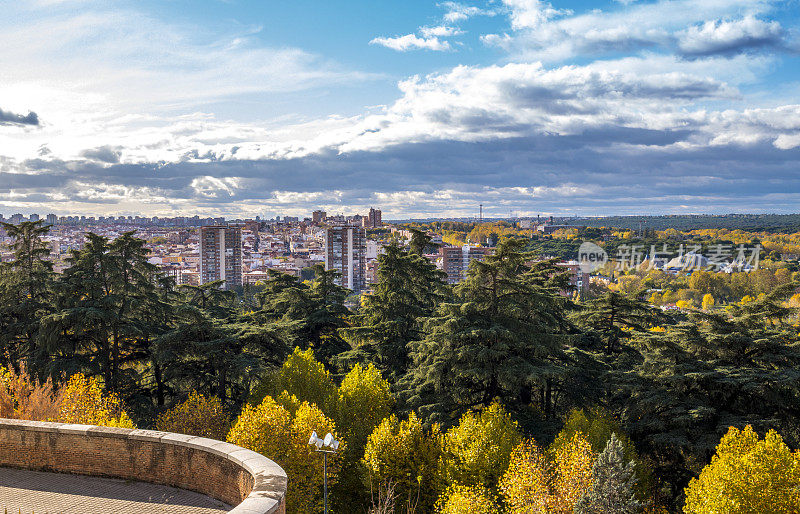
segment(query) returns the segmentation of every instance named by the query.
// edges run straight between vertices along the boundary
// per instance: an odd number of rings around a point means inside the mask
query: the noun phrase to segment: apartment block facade
[[[199,256],[199,282],[203,284],[220,280],[225,280],[224,288],[229,290],[242,285],[242,241],[241,226],[235,225],[215,225],[200,227]]]
[[[446,280],[448,284],[456,284],[464,280],[468,268],[471,261],[476,260],[483,261],[487,255],[491,255],[494,251],[494,248],[488,247],[478,247],[465,245],[463,246],[443,246],[439,248],[439,255],[438,262],[440,269],[448,275]]]
[[[336,283],[358,293],[366,288],[366,233],[364,228],[351,225],[342,225],[328,228],[325,233],[324,243],[325,253],[325,269],[330,270],[336,270],[341,274]]]

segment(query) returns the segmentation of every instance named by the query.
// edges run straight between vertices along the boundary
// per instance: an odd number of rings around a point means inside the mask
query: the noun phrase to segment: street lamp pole
[[[328,494],[327,489],[327,455],[330,453],[335,453],[339,446],[339,441],[335,440],[331,433],[327,434],[324,439],[320,439],[314,430],[309,440],[309,445],[316,446],[315,451],[323,454],[323,465],[324,487],[324,514],[328,514],[327,499]],[[323,447],[329,448],[331,449],[323,449]]]

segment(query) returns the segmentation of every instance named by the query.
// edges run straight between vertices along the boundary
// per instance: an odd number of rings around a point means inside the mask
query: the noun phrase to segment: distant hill
[[[555,218],[555,222],[574,225],[594,227],[611,227],[625,229],[637,229],[642,228],[660,230],[671,228],[679,230],[706,229],[737,229],[752,231],[784,232],[788,233],[800,231],[800,214],[728,214],[724,215],[675,215],[653,216],[617,216],[597,218],[575,217]]]

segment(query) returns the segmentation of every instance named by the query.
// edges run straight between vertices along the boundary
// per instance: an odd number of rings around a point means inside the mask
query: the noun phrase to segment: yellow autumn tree
[[[224,440],[230,429],[230,420],[222,405],[221,401],[216,396],[206,397],[193,390],[189,397],[186,401],[163,413],[156,419],[156,428],[161,431],[174,432],[220,440]]]
[[[399,420],[394,414],[382,421],[369,436],[364,453],[363,463],[368,473],[368,479],[375,484],[373,488],[394,483],[395,507],[409,508],[415,506],[421,511],[428,512],[432,509],[440,490],[438,475],[438,465],[442,450],[442,438],[437,425],[429,431],[425,430],[419,418],[412,412],[407,420]]]
[[[290,486],[287,492],[287,511],[312,514],[323,511],[323,456],[307,443],[313,430],[322,437],[329,432],[339,439],[334,422],[325,416],[317,406],[306,402],[300,403],[294,415],[268,395],[258,406],[246,405],[233,427],[228,435],[228,442],[253,450],[273,460],[282,467],[290,478]],[[346,449],[346,441],[340,440],[339,452],[328,455],[328,483],[330,488],[335,485],[341,468],[341,455]]]
[[[550,466],[544,453],[536,444],[534,440],[530,439],[519,444],[512,452],[509,467],[501,479],[500,488],[505,500],[509,514],[545,514],[551,501],[550,482]]]
[[[465,486],[456,484],[449,488],[448,490],[437,503],[436,513],[441,514],[493,514],[499,511],[497,505],[488,489],[478,486]]]
[[[800,451],[792,452],[776,431],[770,430],[762,440],[749,424],[742,431],[732,426],[722,438],[710,463],[703,469],[698,478],[693,478],[685,490],[686,497],[684,512],[688,514],[713,513],[752,514],[762,513],[787,514],[800,512]]]
[[[458,425],[452,428],[445,434],[444,457],[444,474],[448,483],[470,486],[481,486],[491,489],[497,486],[498,481],[508,467],[511,454],[521,439],[517,424],[499,403],[494,403],[478,412],[468,412],[462,416]]]
[[[53,421],[67,423],[86,424],[126,428],[135,428],[134,424],[125,412],[121,401],[116,394],[104,394],[101,386],[95,377],[87,377],[79,373],[72,376],[62,390],[62,398],[57,415]]]
[[[702,309],[704,310],[708,310],[715,306],[715,302],[716,304],[714,297],[709,293],[708,293],[703,296],[702,303]]]
[[[330,375],[323,365],[315,359],[311,348],[304,351],[296,348],[286,360],[280,369],[275,375],[266,378],[254,389],[250,404],[259,405],[266,395],[277,396],[286,391],[290,396],[294,394],[300,402],[308,402],[316,405],[324,412],[330,413],[329,409],[331,401],[335,400],[337,388]]]
[[[554,450],[554,475],[551,481],[553,489],[553,497],[548,512],[569,514],[573,512],[576,503],[590,487],[592,482],[592,468],[597,456],[592,450],[591,444],[582,433],[576,433],[571,439]]]

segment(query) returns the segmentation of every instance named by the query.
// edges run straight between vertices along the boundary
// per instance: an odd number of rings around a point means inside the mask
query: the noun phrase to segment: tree
[[[703,296],[702,303],[702,309],[705,310],[709,310],[714,307],[715,304],[715,300],[713,296],[709,293],[708,293]]]
[[[419,409],[428,421],[437,421],[448,427],[464,411],[489,405],[495,398],[500,398],[515,412],[529,408],[539,391],[538,405],[547,418],[554,415],[554,393],[566,372],[566,364],[570,359],[568,350],[570,323],[563,317],[570,301],[559,294],[558,278],[563,278],[563,272],[553,276],[555,266],[530,264],[534,256],[521,250],[525,244],[522,240],[506,239],[498,246],[495,253],[482,262],[476,260],[471,263],[466,280],[457,286],[455,301],[441,304],[433,315],[425,321],[425,338],[412,344],[415,367],[408,376],[404,394],[411,406]]]
[[[393,240],[378,258],[375,282],[372,287],[372,294],[363,297],[360,311],[349,319],[348,326],[340,331],[345,338],[356,349],[343,356],[345,360],[370,362],[386,374],[390,381],[395,382],[407,371],[410,364],[407,345],[421,337],[422,319],[430,315],[445,296],[446,287],[443,281],[443,274],[426,258],[415,252],[405,251]]]
[[[685,514],[717,512],[752,514],[769,512],[777,514],[797,512],[800,507],[800,451],[792,452],[777,432],[770,430],[762,440],[749,424],[742,430],[733,427],[723,436],[711,461],[703,470],[698,478],[693,478],[686,490]]]
[[[600,297],[587,302],[585,308],[575,313],[575,318],[579,325],[597,335],[602,343],[605,353],[610,355],[620,351],[620,344],[637,332],[646,332],[648,328],[658,325],[666,321],[666,317],[659,310],[636,298],[627,296],[615,291],[609,291]]]
[[[301,402],[308,402],[317,406],[322,411],[332,415],[336,409],[337,388],[330,375],[322,363],[316,361],[312,349],[302,350],[297,346],[291,355],[289,355],[279,370],[273,375],[262,380],[251,396],[250,402],[255,405],[259,404],[266,395],[277,396],[284,391],[289,395],[294,396]]]
[[[436,512],[439,514],[492,514],[498,512],[498,507],[490,492],[485,488],[478,486],[470,486],[454,485],[444,494],[438,504]]]
[[[592,468],[592,486],[580,499],[575,507],[575,514],[603,514],[611,512],[623,514],[634,514],[642,511],[642,504],[635,498],[634,487],[636,482],[634,461],[626,461],[624,457],[624,445],[613,432],[606,447],[598,457]]]
[[[287,508],[294,512],[309,514],[319,513],[322,509],[323,497],[323,459],[308,443],[309,437],[313,431],[323,435],[330,432],[336,439],[340,439],[336,431],[334,422],[325,416],[319,408],[306,402],[301,404],[294,415],[267,396],[259,406],[246,405],[230,432],[228,436],[228,442],[250,449],[269,457],[281,466],[290,478],[292,485],[287,492]],[[340,474],[342,452],[346,450],[346,441],[341,440],[338,453],[330,454],[328,461],[328,487],[334,487]]]
[[[427,512],[431,511],[440,489],[439,476],[439,460],[442,454],[442,437],[437,427],[427,431],[417,416],[412,412],[407,420],[399,420],[394,414],[383,420],[370,435],[365,448],[363,461],[368,474],[367,480],[380,486],[386,484],[393,484],[397,503],[392,507],[397,508],[401,507],[410,512],[415,505],[420,511]]]
[[[53,385],[52,380],[49,376],[46,381],[41,382],[35,377],[29,376],[23,364],[21,371],[17,372],[12,368],[6,369],[0,365],[0,418],[23,419],[27,420],[44,421],[55,419],[58,415],[62,399],[63,390],[55,391]]]
[[[512,452],[508,469],[503,475],[500,482],[500,489],[502,493],[510,514],[547,514],[551,500],[550,488],[551,482],[550,472],[551,466],[545,455],[531,438],[520,443]]]
[[[207,398],[193,390],[186,401],[159,415],[156,421],[157,430],[191,435],[224,441],[231,427],[231,422],[219,399],[214,396]]]
[[[511,453],[521,439],[517,424],[499,403],[494,403],[478,412],[468,412],[463,415],[458,425],[448,430],[444,437],[443,472],[448,483],[470,486],[481,486],[491,489],[496,488],[499,480],[508,467]]]
[[[584,495],[591,485],[593,480],[592,471],[595,455],[590,444],[581,433],[577,433],[565,444],[555,449],[553,457],[555,462],[554,476],[551,480],[553,493],[548,512],[568,514],[572,513],[578,500]]]
[[[268,327],[283,340],[289,348],[313,349],[317,359],[327,364],[337,355],[349,348],[339,335],[338,330],[345,326],[345,319],[350,313],[343,303],[350,291],[336,284],[337,271],[325,270],[323,265],[314,265],[313,270],[315,277],[310,285],[298,281],[296,277],[270,269],[269,275],[259,296],[262,308],[244,317],[247,321],[254,324]]]
[[[22,361],[28,364],[28,370],[46,370],[47,354],[38,343],[40,327],[40,319],[50,313],[52,309],[51,294],[54,275],[53,264],[46,259],[50,253],[49,245],[42,239],[50,230],[42,221],[30,222],[26,221],[16,225],[5,223],[0,224],[12,241],[10,246],[13,253],[11,261],[0,264],[0,351],[8,366],[17,366]],[[39,378],[45,378],[41,373]]]

